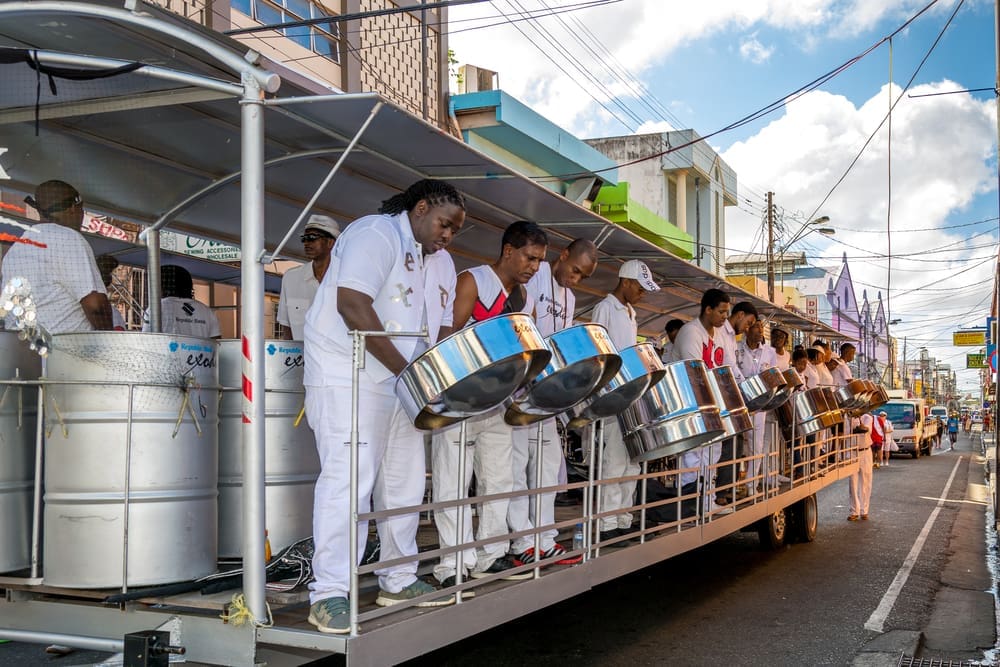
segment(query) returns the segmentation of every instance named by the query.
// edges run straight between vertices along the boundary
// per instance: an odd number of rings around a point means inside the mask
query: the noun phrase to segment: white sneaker
[[[726,505],[718,505],[713,498],[713,500],[711,500],[709,510],[711,515],[721,515],[730,514],[734,512],[734,508],[732,504]]]

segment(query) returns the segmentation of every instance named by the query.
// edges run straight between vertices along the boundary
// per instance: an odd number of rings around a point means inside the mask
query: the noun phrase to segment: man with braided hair
[[[444,250],[465,222],[465,199],[449,184],[434,180],[421,180],[383,203],[379,214],[366,216],[352,222],[337,240],[330,265],[306,317],[304,331],[304,375],[306,415],[315,435],[322,469],[315,490],[313,528],[315,581],[310,584],[311,607],[308,620],[322,632],[341,634],[350,632],[348,600],[351,560],[361,561],[367,534],[367,522],[352,526],[348,512],[350,501],[350,456],[352,385],[352,331],[428,331],[431,345],[451,332],[456,274],[450,255]],[[366,342],[366,360],[358,381],[358,507],[380,511],[420,505],[425,484],[425,458],[422,435],[412,424],[394,394],[395,377],[428,346],[415,338],[370,337]],[[412,556],[414,561],[377,569],[380,590],[376,603],[385,607],[435,592],[434,587],[416,577],[418,513],[391,516],[377,522],[383,561]],[[448,596],[423,599],[417,606],[449,605],[455,600]],[[358,553],[349,554],[349,531],[358,531]]]

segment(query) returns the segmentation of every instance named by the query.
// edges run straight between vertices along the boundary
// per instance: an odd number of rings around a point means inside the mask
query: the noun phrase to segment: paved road
[[[927,626],[945,562],[952,527],[967,495],[967,483],[982,482],[982,466],[970,465],[972,442],[963,437],[956,452],[943,451],[917,460],[898,458],[876,472],[870,522],[847,522],[847,482],[832,485],[820,496],[820,527],[816,542],[785,547],[777,552],[762,552],[755,534],[738,534],[642,571],[557,606],[416,660],[411,665],[506,665],[571,663],[624,666],[673,664],[698,665],[735,664],[849,665],[879,633],[865,628],[936,505],[954,469],[955,479],[908,579],[885,621],[885,630],[921,630]]]
[[[957,452],[944,451],[918,460],[898,458],[875,472],[874,494],[869,522],[847,522],[847,482],[825,489],[819,498],[820,526],[816,542],[785,547],[777,552],[762,551],[754,533],[738,534],[598,588],[589,593],[416,660],[410,666],[471,665],[478,667],[531,664],[636,665],[794,664],[807,665],[851,665],[880,633],[865,628],[937,504],[953,471],[956,476],[904,587],[885,620],[885,630],[923,630],[931,620],[943,570],[955,547],[952,530],[961,509],[977,502],[969,493],[982,481],[982,466],[970,465],[973,444],[962,436]],[[90,663],[97,655],[81,652],[62,658],[47,657],[39,646],[0,644],[0,665],[77,665]],[[982,527],[965,522],[965,538],[982,543]],[[340,656],[314,663],[325,665],[344,664]],[[975,657],[974,649],[965,655],[951,657]]]

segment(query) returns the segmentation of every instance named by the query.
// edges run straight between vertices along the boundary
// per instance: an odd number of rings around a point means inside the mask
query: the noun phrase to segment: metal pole
[[[150,331],[156,333],[162,332],[162,293],[160,275],[161,258],[160,253],[160,232],[156,230],[147,230],[146,236],[147,250],[147,283],[149,295],[149,309]]]
[[[350,582],[349,601],[350,635],[358,635],[359,598],[358,549],[358,493],[359,481],[358,477],[359,455],[359,397],[360,372],[365,360],[365,337],[363,332],[353,330],[351,401],[350,449],[349,520],[348,524],[349,542]]]
[[[458,462],[457,499],[463,500],[467,497],[468,486],[465,473],[467,462],[466,442],[467,438],[467,420],[463,420],[459,425],[458,456]],[[456,552],[456,569],[455,576],[456,586],[462,583],[464,572],[464,522],[466,506],[463,501],[456,509],[456,527],[457,543],[463,547]],[[456,604],[461,603],[464,597],[460,591],[456,596]]]
[[[124,651],[124,641],[120,639],[108,639],[97,637],[90,637],[57,633],[22,630],[0,629],[0,639],[9,641],[40,644],[56,644],[81,649],[112,653],[120,653]]]
[[[30,558],[31,578],[36,579],[39,575],[40,560],[42,509],[44,450],[44,406],[46,385],[43,383],[38,386],[38,393],[36,419],[35,450],[35,461],[32,516],[31,551]],[[45,379],[47,375],[47,357],[41,357],[41,378]]]
[[[264,339],[264,266],[258,262],[245,260],[241,265],[243,423],[242,428],[243,452],[243,589],[248,609],[258,622],[267,622],[264,534],[266,528],[264,490],[265,472],[264,449],[265,404]],[[263,92],[252,75],[244,73],[242,77],[245,92],[241,104],[241,148],[242,160],[241,201],[242,213],[241,238],[244,257],[257,258],[264,249],[265,201],[264,168],[264,123]]]
[[[536,530],[534,537],[535,561],[539,560],[541,556],[541,540],[540,531],[538,530],[541,519],[541,494],[537,493],[537,487],[542,486],[543,454],[543,427],[545,420],[540,420],[537,425],[536,434],[535,487],[535,492],[531,500],[534,511],[534,520],[532,523]],[[539,578],[541,572],[540,568],[535,568],[534,573],[534,578]],[[530,438],[529,440],[529,454],[530,452]]]
[[[774,255],[774,221],[773,192],[768,191],[766,196],[767,198],[767,225],[768,235],[767,258],[767,282],[768,298],[773,304],[775,301],[775,278]]]
[[[592,535],[593,497],[594,473],[595,463],[594,465],[597,422],[593,422],[587,430],[588,444],[587,442],[588,475],[588,484],[583,488],[584,504],[584,561],[589,560],[590,547],[593,542]]]

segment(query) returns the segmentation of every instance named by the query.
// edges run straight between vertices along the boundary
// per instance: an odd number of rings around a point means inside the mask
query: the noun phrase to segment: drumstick
[[[10,234],[0,232],[0,242],[19,243],[35,246],[41,248],[47,248],[47,244],[29,239],[21,237],[14,236]]]

